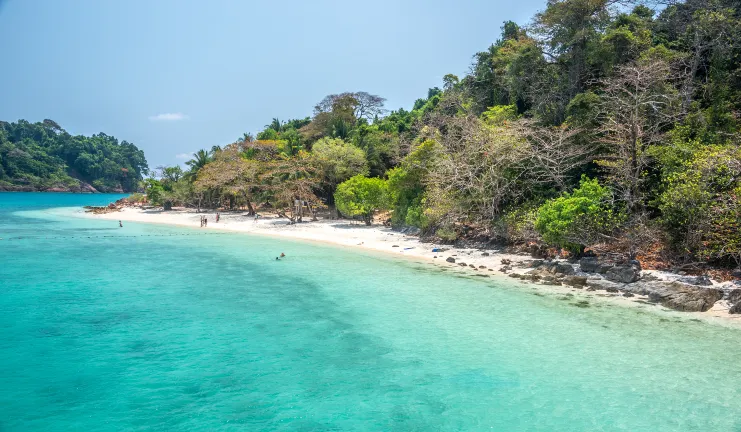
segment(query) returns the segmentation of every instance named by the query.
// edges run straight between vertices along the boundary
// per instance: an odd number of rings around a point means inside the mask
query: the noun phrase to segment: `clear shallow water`
[[[108,203],[115,195],[0,194],[0,372],[0,430],[278,430],[323,431],[327,430],[672,431],[741,431],[741,331],[614,306],[574,307],[573,302],[532,295],[528,289],[512,289],[507,280],[456,277],[425,264],[393,261],[386,257],[303,243],[243,235],[205,234],[200,230],[127,223],[122,230],[113,222],[76,219],[46,208]],[[282,262],[273,260],[280,251],[288,255]]]

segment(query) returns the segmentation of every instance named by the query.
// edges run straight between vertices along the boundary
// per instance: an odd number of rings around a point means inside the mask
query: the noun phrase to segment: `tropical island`
[[[75,136],[70,134],[54,121],[47,119],[34,124],[24,120],[13,123],[0,121],[0,191],[102,192],[133,192],[139,189],[143,177],[149,170],[143,151],[127,141],[119,141],[114,137],[101,133],[88,137],[80,135]]]
[[[433,241],[451,244],[505,245],[541,258],[605,259],[617,267],[613,282],[635,283],[644,269],[669,270],[696,278],[689,285],[738,280],[741,261],[741,153],[738,116],[741,91],[740,11],[731,1],[688,1],[652,9],[640,2],[572,1],[550,2],[526,28],[508,20],[497,42],[476,55],[466,76],[445,75],[441,88],[432,88],[408,110],[386,111],[384,97],[360,91],[328,95],[316,104],[310,117],[285,121],[275,118],[257,134],[246,133],[230,145],[197,151],[186,166],[159,166],[127,202],[157,206],[244,212],[248,216],[271,213],[291,224],[317,220],[321,212],[326,219],[355,218],[370,226],[375,219]],[[133,183],[123,181],[120,171],[130,172],[132,181],[144,171],[143,156],[134,162],[130,158],[109,166],[92,184],[132,191]],[[91,174],[80,167],[83,156],[73,156],[76,172]],[[708,309],[714,301],[709,300],[698,309]],[[106,137],[96,136],[90,140],[106,142]],[[6,135],[16,127],[5,125]]]
[[[741,342],[741,0],[533,0],[529,2],[389,3],[297,3],[277,10],[271,2],[42,2],[1,2],[0,41],[10,62],[0,73],[6,84],[0,126],[0,403],[0,430],[447,431],[740,431]]]

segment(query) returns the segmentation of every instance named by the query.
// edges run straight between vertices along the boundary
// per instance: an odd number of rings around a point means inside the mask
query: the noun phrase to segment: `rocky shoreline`
[[[575,264],[565,261],[523,260],[518,266],[531,269],[523,272],[512,272],[508,276],[525,281],[547,285],[564,285],[589,291],[604,291],[628,297],[638,295],[647,296],[650,301],[674,310],[686,312],[706,312],[719,302],[724,302],[729,314],[741,314],[741,283],[737,281],[721,283],[715,282],[704,276],[673,276],[662,271],[660,276],[654,271],[642,271],[639,261],[620,264],[601,262],[595,257],[585,257]],[[500,271],[509,272],[505,265]]]

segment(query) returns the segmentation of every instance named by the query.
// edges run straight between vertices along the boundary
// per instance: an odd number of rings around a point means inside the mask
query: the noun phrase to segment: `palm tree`
[[[272,129],[276,131],[277,132],[281,132],[282,128],[282,124],[278,118],[273,118],[271,123],[268,125],[266,125],[266,129]]]
[[[248,142],[248,143],[254,141],[254,136],[250,133],[244,133],[241,139],[241,141]],[[239,139],[238,141],[240,141]]]
[[[207,151],[202,149],[193,154],[193,159],[187,161],[186,165],[190,168],[186,176],[190,182],[194,181],[199,171],[207,164],[211,161],[211,154]]]

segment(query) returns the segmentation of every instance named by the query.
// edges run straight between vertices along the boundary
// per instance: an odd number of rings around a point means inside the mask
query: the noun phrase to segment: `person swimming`
[[[124,226],[122,224],[122,222],[123,221],[119,220],[119,227],[120,227]]]

